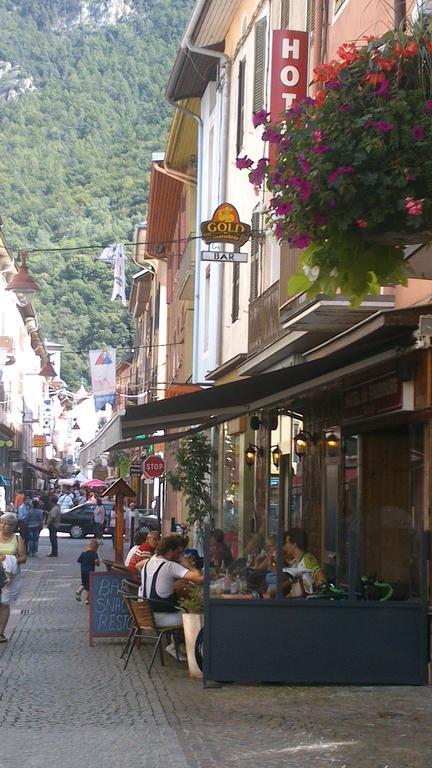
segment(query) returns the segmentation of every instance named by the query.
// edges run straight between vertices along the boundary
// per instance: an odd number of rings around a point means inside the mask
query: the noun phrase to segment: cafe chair
[[[162,665],[165,665],[165,661],[162,640],[165,635],[172,635],[177,657],[179,660],[178,641],[178,636],[181,629],[178,625],[159,627],[155,620],[151,601],[145,598],[141,598],[131,589],[137,586],[132,583],[123,581],[122,586],[121,595],[132,620],[130,633],[120,658],[126,657],[123,669],[126,669],[133,649],[142,639],[154,641],[154,647],[150,662],[147,669],[149,676],[151,676],[151,672],[156,656],[159,650]]]

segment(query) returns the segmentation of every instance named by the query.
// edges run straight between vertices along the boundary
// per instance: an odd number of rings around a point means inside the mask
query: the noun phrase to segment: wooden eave
[[[147,231],[147,254],[152,258],[161,258],[156,249],[159,243],[170,245],[168,241],[173,239],[175,229],[179,212],[180,197],[183,183],[169,175],[164,169],[163,162],[156,161],[152,165],[148,208]]]

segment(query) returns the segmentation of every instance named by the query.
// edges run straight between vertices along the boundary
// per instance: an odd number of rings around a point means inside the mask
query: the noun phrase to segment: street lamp
[[[45,377],[48,382],[53,381],[57,376],[55,369],[51,362],[49,354],[46,361],[43,365],[38,375]]]
[[[21,308],[29,304],[30,304],[35,295],[40,289],[40,287],[32,277],[27,267],[27,252],[21,251],[19,256],[20,258],[20,265],[18,271],[11,279],[8,283],[5,290],[9,290],[15,292],[17,303]]]

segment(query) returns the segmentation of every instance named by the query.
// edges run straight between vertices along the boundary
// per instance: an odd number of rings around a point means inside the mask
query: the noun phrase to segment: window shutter
[[[232,322],[234,322],[238,319],[239,313],[239,305],[240,271],[240,262],[233,262],[233,271],[232,294]]]
[[[307,0],[307,5],[306,28],[306,32],[313,32],[315,28],[316,1],[317,0]]]
[[[251,227],[252,231],[251,244],[251,259],[250,282],[250,302],[257,298],[258,294],[259,268],[260,253],[261,247],[260,239],[256,233],[259,232],[260,224],[260,213],[254,212],[251,218]]]
[[[255,50],[254,73],[253,106],[253,112],[259,111],[264,108],[265,94],[265,74],[266,52],[266,31],[267,21],[264,17],[255,26]]]
[[[244,127],[244,111],[245,89],[245,77],[246,59],[244,58],[239,62],[238,81],[237,117],[237,130],[236,149],[237,157],[240,153],[243,145]]]
[[[291,0],[281,0],[281,21],[280,23],[281,29],[288,29],[290,22],[290,4]]]

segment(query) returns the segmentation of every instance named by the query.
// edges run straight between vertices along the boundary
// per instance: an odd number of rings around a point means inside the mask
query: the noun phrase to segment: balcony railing
[[[276,282],[249,304],[249,310],[248,355],[253,355],[261,349],[277,340],[283,333],[280,323],[279,314],[279,282]]]

